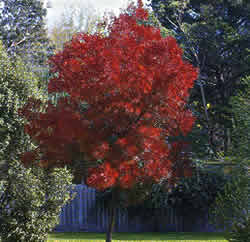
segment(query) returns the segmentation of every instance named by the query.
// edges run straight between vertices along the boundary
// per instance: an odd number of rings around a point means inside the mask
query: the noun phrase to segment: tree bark
[[[111,205],[109,212],[109,224],[108,229],[106,233],[106,242],[111,242],[112,240],[112,234],[115,224],[115,203],[114,194],[112,194],[112,198]]]

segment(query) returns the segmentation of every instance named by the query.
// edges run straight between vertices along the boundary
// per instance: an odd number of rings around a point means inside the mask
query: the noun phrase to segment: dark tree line
[[[200,70],[200,74],[192,93],[190,101],[199,113],[199,121],[205,133],[207,133],[210,146],[216,154],[221,151],[226,155],[232,148],[232,132],[235,119],[230,102],[232,97],[238,94],[239,90],[244,90],[246,84],[241,80],[248,75],[250,71],[249,67],[250,57],[249,53],[250,45],[250,0],[237,1],[233,0],[213,0],[209,1],[193,0],[152,0],[151,5],[156,16],[163,26],[169,30],[178,40],[184,49],[186,59],[192,62]],[[206,105],[209,104],[210,108]]]

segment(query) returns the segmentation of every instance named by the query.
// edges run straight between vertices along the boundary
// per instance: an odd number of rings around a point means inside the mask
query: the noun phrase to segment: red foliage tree
[[[194,120],[191,111],[187,110],[185,105],[189,96],[189,90],[197,76],[197,71],[188,63],[182,60],[182,51],[178,46],[175,39],[171,37],[163,38],[157,28],[141,24],[137,21],[147,20],[148,14],[139,0],[139,7],[129,6],[129,13],[125,12],[113,20],[108,27],[108,35],[95,34],[91,35],[81,33],[74,36],[72,40],[65,45],[63,51],[56,54],[50,59],[51,71],[55,74],[48,84],[49,93],[68,93],[67,97],[60,98],[55,106],[49,102],[44,112],[40,112],[40,102],[32,99],[20,112],[28,121],[25,127],[26,131],[39,146],[36,150],[24,154],[21,159],[26,166],[33,163],[43,167],[56,167],[74,163],[77,158],[92,165],[85,180],[88,185],[100,190],[112,187],[120,189],[132,189],[136,184],[141,183],[159,182],[162,178],[167,178],[173,183],[179,176],[190,175],[190,162],[184,158],[183,142],[166,143],[166,137],[185,135],[191,130]]]

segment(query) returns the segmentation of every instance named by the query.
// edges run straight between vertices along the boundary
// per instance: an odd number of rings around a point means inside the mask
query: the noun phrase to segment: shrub
[[[246,168],[247,163],[241,161],[238,165],[234,167],[231,173],[231,178],[229,182],[225,186],[223,191],[218,194],[214,203],[210,209],[210,222],[214,225],[219,229],[227,230],[227,232],[231,232],[230,236],[232,235],[236,237],[239,236],[243,238],[245,236],[247,237],[249,233],[249,179]],[[235,239],[231,241],[236,241]]]
[[[192,177],[188,177],[180,179],[177,186],[170,190],[167,185],[167,182],[163,182],[152,186],[148,194],[141,194],[140,191],[137,191],[137,196],[146,196],[146,198],[142,204],[136,204],[132,206],[125,207],[131,217],[136,216],[141,216],[147,219],[151,219],[155,216],[158,216],[160,209],[170,207],[175,208],[177,212],[181,215],[192,216],[196,215],[199,216],[207,213],[209,208],[213,203],[218,193],[223,191],[224,185],[228,182],[229,177],[225,175],[222,170],[213,171],[202,169],[197,168]],[[108,202],[111,195],[109,190],[100,193],[98,197],[102,202],[104,201]],[[122,199],[120,197],[119,202],[119,207],[124,208],[123,204],[121,203]]]
[[[51,171],[45,171],[40,168],[32,168],[26,169],[17,161],[11,161],[9,167],[7,180],[3,182],[2,188],[0,192],[1,197],[0,204],[0,234],[3,242],[11,242],[16,241],[31,242],[46,241],[48,233],[52,231],[52,230],[59,221],[59,215],[62,208],[70,198],[69,186],[72,180],[72,176],[68,170],[62,168]]]
[[[179,214],[184,215],[198,215],[207,213],[208,209],[215,199],[218,192],[222,191],[224,186],[227,181],[227,177],[220,171],[209,171],[202,169],[197,168],[192,177],[188,177],[180,179],[177,186],[170,190],[166,190],[165,185],[154,189],[151,195],[151,200],[153,204],[153,207],[172,207],[176,209]]]
[[[227,238],[229,242],[248,242],[250,237],[250,219],[249,215],[245,217],[244,216],[244,221],[240,222],[242,223],[234,224],[233,228],[233,232],[229,234],[230,236],[231,237]]]

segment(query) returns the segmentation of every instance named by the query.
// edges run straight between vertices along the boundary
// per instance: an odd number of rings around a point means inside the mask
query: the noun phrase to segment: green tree
[[[231,175],[231,179],[224,187],[223,191],[219,193],[215,200],[214,204],[211,207],[209,212],[210,216],[210,222],[214,225],[219,229],[222,229],[232,233],[230,236],[229,241],[247,242],[249,238],[250,232],[249,228],[250,224],[249,208],[249,175],[246,168],[247,166],[247,161],[241,160],[238,165],[233,168]],[[232,234],[233,236],[233,240],[231,240]]]
[[[20,59],[19,57],[15,62],[11,61],[6,52],[3,46],[0,41],[0,138],[0,164],[2,164],[2,169],[6,171],[7,167],[7,162],[10,157],[14,157],[18,152],[22,152],[27,144],[27,143],[23,137],[23,128],[24,122],[18,114],[18,108],[25,104],[29,96],[38,96],[43,99],[46,99],[42,92],[38,87],[38,78],[33,74],[27,71],[27,69]],[[6,173],[2,173],[3,176]]]
[[[249,73],[249,56],[247,50],[249,46],[250,34],[249,28],[250,22],[250,4],[248,0],[237,1],[233,0],[214,0],[210,1],[190,0],[152,0],[151,5],[156,16],[165,28],[170,30],[184,48],[184,55],[186,59],[190,61],[199,68],[200,74],[190,100],[194,107],[200,114],[198,120],[203,132],[207,133],[209,137],[209,144],[213,149],[214,153],[221,151],[227,153],[231,145],[231,135],[233,124],[233,116],[231,111],[230,98],[236,94],[236,90],[242,87],[241,79]],[[207,104],[211,105],[209,110]]]
[[[43,6],[42,1],[38,0],[0,0],[0,30],[1,34],[0,38],[2,41],[8,53],[11,57],[21,56],[25,64],[29,64],[30,70],[40,72],[42,67],[45,68],[45,64],[48,55],[52,50],[48,37],[44,19],[46,15],[46,10]]]
[[[36,146],[30,142],[29,137],[24,134],[24,128],[25,122],[18,114],[18,109],[24,105],[29,97],[40,97],[44,102],[47,98],[42,89],[38,87],[39,79],[33,74],[26,69],[28,69],[18,56],[15,61],[11,60],[0,41],[0,235],[3,241],[44,241],[48,233],[58,222],[58,218],[61,208],[69,199],[69,194],[68,187],[71,183],[72,177],[68,170],[64,169],[50,170],[45,171],[36,167],[27,169],[18,162],[20,154],[27,149]]]
[[[244,82],[246,86],[245,92],[240,91],[237,96],[231,98],[232,111],[234,115],[234,128],[232,134],[232,144],[233,144],[231,152],[232,152],[232,155],[236,154],[241,157],[244,158],[250,157],[250,76],[248,76],[241,81]]]

